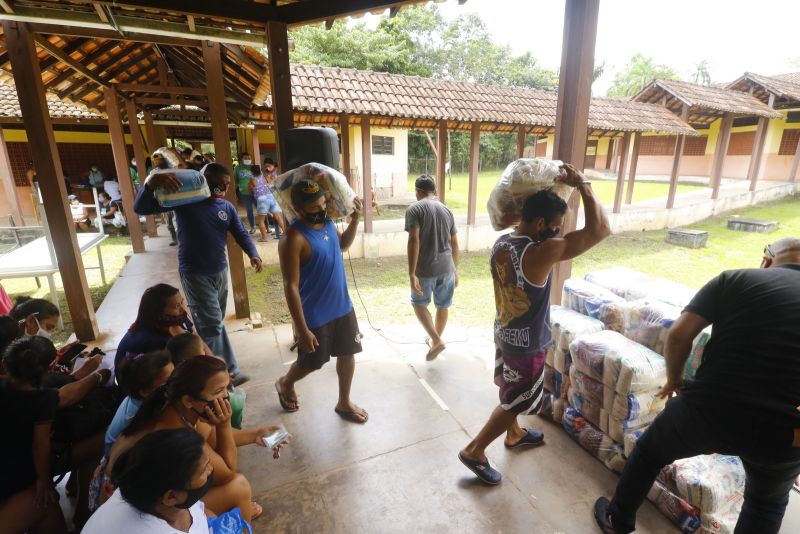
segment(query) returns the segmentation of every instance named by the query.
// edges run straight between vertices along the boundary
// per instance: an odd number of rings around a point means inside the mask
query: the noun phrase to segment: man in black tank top
[[[496,309],[495,330],[496,357],[495,382],[500,389],[500,402],[481,431],[459,454],[459,459],[482,481],[488,484],[498,484],[502,475],[488,463],[484,449],[505,432],[505,447],[512,448],[543,443],[543,434],[539,430],[522,428],[517,421],[517,415],[537,414],[541,405],[544,361],[547,348],[552,344],[549,316],[551,272],[556,263],[574,258],[591,248],[610,234],[609,222],[600,202],[583,174],[568,164],[562,167],[561,182],[577,188],[585,209],[585,227],[558,238],[568,205],[551,191],[544,190],[530,196],[524,204],[521,222],[514,232],[501,236],[493,248],[490,263],[494,284]]]

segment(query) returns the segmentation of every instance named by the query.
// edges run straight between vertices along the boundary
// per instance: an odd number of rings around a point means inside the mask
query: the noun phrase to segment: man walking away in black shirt
[[[746,475],[744,501],[735,532],[739,534],[769,534],[779,532],[792,485],[800,472],[800,238],[786,238],[764,247],[761,269],[744,269],[724,272],[701,289],[670,330],[666,345],[667,383],[661,390],[662,397],[676,393],[638,442],[630,457],[611,501],[602,497],[595,504],[595,519],[605,533],[628,533],[635,529],[635,514],[662,467],[678,459],[713,453],[741,456]],[[711,323],[713,330],[694,380],[683,382],[683,371],[695,337]]]

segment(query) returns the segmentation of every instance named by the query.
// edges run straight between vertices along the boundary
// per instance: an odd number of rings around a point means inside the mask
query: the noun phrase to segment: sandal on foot
[[[536,446],[540,445],[544,443],[544,436],[542,432],[538,430],[534,429],[522,429],[526,430],[526,434],[516,443],[512,445],[505,444],[505,447],[509,449],[514,449],[519,447],[528,446]]]
[[[631,532],[628,530],[617,530],[612,524],[609,510],[610,502],[606,497],[601,497],[596,500],[594,507],[594,517],[599,527],[600,527],[604,534],[621,534]]]
[[[363,415],[357,412],[345,410],[335,409],[335,412],[342,418],[348,421],[360,424],[366,423],[368,419],[368,415],[365,411]]]
[[[430,337],[426,337],[425,340],[426,345],[430,348],[426,355],[426,361],[431,361],[435,359],[439,354],[445,350],[446,346],[443,344],[439,346],[434,348],[432,345],[432,341]]]
[[[464,455],[463,452],[459,452],[458,456],[459,460],[483,482],[490,485],[496,485],[501,482],[502,476],[500,472],[490,466],[489,462],[482,462],[471,459]]]
[[[263,512],[263,508],[259,503],[255,501],[251,501],[252,512],[251,521],[256,519],[260,516],[261,516]]]
[[[280,405],[286,412],[292,413],[298,411],[299,407],[296,403],[297,403],[297,399],[283,394],[280,389],[278,382],[276,380],[275,384],[275,388],[278,395]],[[295,403],[295,407],[291,407],[287,402],[291,402]]]

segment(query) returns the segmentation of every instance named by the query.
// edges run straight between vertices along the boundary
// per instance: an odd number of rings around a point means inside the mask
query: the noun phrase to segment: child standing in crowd
[[[251,165],[251,178],[248,186],[251,196],[256,200],[256,219],[261,235],[259,242],[266,242],[268,239],[268,233],[266,225],[266,218],[270,213],[274,217],[279,228],[283,230],[284,226],[282,211],[277,202],[270,189],[259,165]],[[279,238],[281,234],[276,227],[276,237]]]

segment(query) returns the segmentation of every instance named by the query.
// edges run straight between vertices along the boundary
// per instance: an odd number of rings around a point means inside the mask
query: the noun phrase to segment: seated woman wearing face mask
[[[111,532],[135,532],[141,534],[153,534],[183,532],[191,534],[205,534],[209,533],[204,504],[199,500],[207,494],[214,482],[214,469],[203,439],[198,433],[187,428],[157,430],[145,436],[117,459],[111,476],[118,488],[107,502],[94,513],[83,529],[84,534],[103,534]]]
[[[18,297],[14,306],[9,313],[9,317],[17,321],[19,325],[19,336],[33,336],[38,335],[49,339],[53,331],[58,325],[60,314],[58,308],[50,302],[44,299],[25,297]]]

